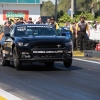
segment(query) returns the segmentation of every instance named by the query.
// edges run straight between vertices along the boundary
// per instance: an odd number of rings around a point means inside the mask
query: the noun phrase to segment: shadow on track
[[[32,63],[34,64],[26,63],[22,64],[21,69],[18,71],[66,71],[77,70],[81,70],[82,68],[77,66],[73,66],[73,65],[69,68],[64,67],[64,65],[63,64],[58,62],[57,64],[57,61],[54,65],[54,67],[50,66],[52,67],[48,66],[50,67],[46,66],[44,65],[46,64],[40,63]],[[11,67],[12,67],[12,66],[11,65]]]
[[[50,67],[43,65],[45,64],[39,63],[34,63],[32,64],[24,64],[21,66],[21,70],[19,71],[63,71],[65,69],[57,68],[54,64],[54,67],[50,66]]]

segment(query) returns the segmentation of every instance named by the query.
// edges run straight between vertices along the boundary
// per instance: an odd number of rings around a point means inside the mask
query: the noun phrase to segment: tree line
[[[88,15],[88,20],[90,17],[90,20],[97,19],[95,18],[100,19],[99,17],[100,15],[100,0],[73,0],[76,1],[76,10],[74,15],[74,19],[72,20],[77,19],[78,19],[79,16],[83,14],[83,15],[86,14],[86,18]],[[70,19],[68,20],[71,20],[69,14],[68,16],[68,11],[71,7],[71,0],[58,0],[58,3],[57,8],[58,8],[57,10],[58,14],[57,19],[58,17],[58,21],[59,19],[61,22],[64,17],[65,16],[66,16]],[[41,16],[54,16],[55,6],[50,0],[46,1],[43,1],[42,5],[41,6]],[[64,16],[63,17],[63,18],[60,17]]]

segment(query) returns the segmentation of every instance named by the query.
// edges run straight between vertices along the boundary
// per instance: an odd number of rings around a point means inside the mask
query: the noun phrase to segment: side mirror
[[[66,36],[66,33],[61,33],[61,36]]]
[[[8,33],[4,35],[7,37],[10,37],[10,33]]]

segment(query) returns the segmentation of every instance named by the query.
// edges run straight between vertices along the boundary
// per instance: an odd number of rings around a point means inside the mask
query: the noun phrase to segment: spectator
[[[34,24],[31,17],[29,17],[29,19],[27,23],[30,24]]]
[[[14,22],[11,26],[12,29],[15,25],[16,27],[17,21],[17,19],[14,19]]]
[[[19,19],[17,19],[17,22],[19,22]]]
[[[21,19],[16,23],[16,25],[25,24],[27,22],[23,21],[23,18],[19,18]]]
[[[4,24],[5,27],[8,22],[11,26],[11,21],[9,21],[9,18],[6,18],[6,22]]]
[[[59,28],[58,23],[55,22],[53,17],[52,19],[51,17],[50,23],[51,21],[50,25],[53,26],[57,31]]]
[[[72,33],[72,39],[73,45],[73,49],[77,49],[77,42],[76,44],[77,40],[76,39],[78,38],[75,37],[76,29],[76,23],[72,23],[72,26],[71,24],[70,29]]]
[[[96,25],[97,25],[96,30],[100,31],[100,25],[98,21],[97,20]]]
[[[97,28],[97,24],[96,21],[94,21],[93,27],[96,31]]]
[[[69,22],[66,22],[65,25],[67,27],[70,29],[70,25],[71,26]]]
[[[35,23],[38,24],[43,24],[41,17],[39,17],[37,22]]]
[[[6,25],[4,27],[4,34],[8,34],[10,32],[11,28],[10,25],[12,24],[10,22],[6,22]]]
[[[80,47],[80,51],[84,52],[82,51],[86,50],[87,38],[88,40],[86,30],[88,31],[88,36],[90,36],[90,30],[89,26],[85,21],[85,17],[83,16],[80,17],[80,22],[77,23],[76,28],[76,38],[77,36],[77,32],[78,34],[78,40]]]
[[[46,24],[45,22],[46,25],[50,25],[50,19],[48,17]]]
[[[93,29],[92,24],[91,22],[88,22],[89,28],[92,30]]]

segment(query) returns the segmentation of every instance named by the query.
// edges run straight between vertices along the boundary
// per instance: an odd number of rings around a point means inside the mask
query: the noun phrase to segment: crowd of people
[[[94,22],[93,26],[90,22],[86,22],[85,19],[85,18],[86,17],[82,16],[81,15],[80,20],[79,22],[75,22],[71,24],[72,23],[67,22],[66,21],[65,26],[69,28],[72,34],[72,38],[73,44],[74,49],[77,49],[79,44],[80,48],[78,49],[80,49],[80,51],[84,52],[82,51],[86,50],[86,44],[89,38],[90,34],[90,29],[96,29],[94,30],[100,29],[100,26],[98,22]],[[46,22],[44,24],[41,17],[38,18],[38,21],[34,20],[34,22],[30,16],[28,21],[27,19],[27,21],[22,18],[21,17],[18,21],[18,19],[14,19],[13,23],[11,23],[11,20],[10,22],[8,17],[6,21],[4,24],[4,34],[5,34],[9,33],[12,28],[17,25],[24,24],[41,24],[52,25],[57,31],[59,28],[59,26],[57,22],[55,22],[53,18],[48,18]]]
[[[9,19],[10,18],[7,18],[5,23],[4,24],[4,32],[5,34],[9,33],[12,28],[17,25],[24,24],[41,24],[52,25],[56,30],[60,27],[58,25],[54,20],[54,18],[48,19],[50,18],[48,18],[46,23],[43,22],[41,17],[38,18],[38,21],[34,20],[34,22],[30,16],[28,20],[24,20],[23,18],[18,19],[14,19],[12,24],[11,20],[10,22]]]

